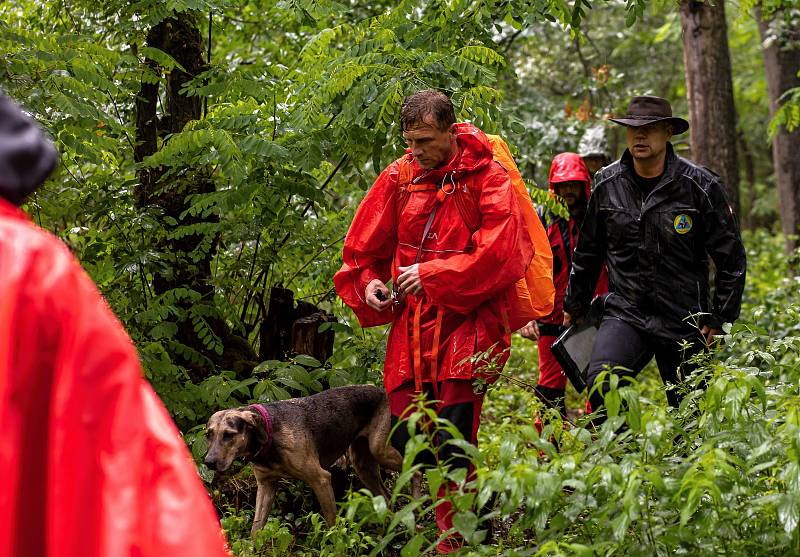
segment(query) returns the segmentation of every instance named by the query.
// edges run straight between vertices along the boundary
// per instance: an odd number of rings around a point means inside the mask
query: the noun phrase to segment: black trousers
[[[438,382],[438,392],[434,393],[432,384],[428,382],[424,383],[423,389],[428,401],[428,406],[433,409],[438,417],[450,421],[461,434],[463,439],[476,446],[482,406],[485,392],[475,393],[472,381],[451,379]],[[405,454],[405,445],[411,437],[405,424],[395,428],[397,423],[406,419],[413,409],[412,405],[416,395],[414,381],[404,383],[387,395],[390,407],[393,431],[391,443],[401,454]],[[472,469],[471,461],[463,454],[462,450],[451,444],[445,443],[452,437],[446,430],[439,430],[433,441],[439,447],[438,454],[439,461],[448,463],[451,468],[467,468],[471,473]],[[414,463],[432,466],[436,464],[436,457],[430,451],[424,450],[417,455]]]
[[[611,371],[614,375],[625,377],[635,377],[654,356],[662,379],[665,384],[678,384],[698,367],[686,360],[707,348],[702,336],[698,332],[696,336],[685,339],[691,345],[684,350],[681,340],[659,338],[642,331],[617,318],[605,318],[600,325],[593,349],[587,374],[587,382],[590,392],[596,383],[601,372],[608,366],[612,368],[619,366],[627,369],[618,369]],[[603,406],[603,398],[609,387],[607,382],[589,396],[593,410],[597,410]],[[670,406],[678,406],[682,397],[674,388],[666,391],[667,400]]]

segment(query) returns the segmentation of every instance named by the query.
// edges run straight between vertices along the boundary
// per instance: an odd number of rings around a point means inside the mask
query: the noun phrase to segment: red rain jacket
[[[0,198],[0,470],[0,557],[219,557],[228,556],[214,510],[181,437],[162,404],[143,377],[135,348],[95,287],[63,244],[34,226],[21,211]]]
[[[510,346],[510,336],[503,317],[510,290],[523,275],[533,255],[530,241],[508,173],[495,161],[484,132],[469,124],[458,124],[458,155],[451,165],[425,172],[408,153],[404,158],[411,166],[415,191],[399,187],[400,159],[389,165],[381,174],[360,205],[344,243],[342,268],[334,277],[337,292],[346,304],[352,308],[363,328],[392,322],[383,370],[387,393],[414,377],[415,348],[420,352],[422,380],[429,381],[434,373],[437,379],[473,379],[475,365],[468,360],[475,354],[494,347],[493,354],[499,354]],[[425,226],[435,203],[437,185],[450,182],[455,182],[455,191],[446,197],[439,208],[422,250],[419,269],[424,295],[409,295],[401,309],[378,312],[366,305],[364,293],[366,287],[374,278],[384,282],[399,277],[398,267],[414,264]],[[479,207],[475,229],[469,226],[463,213],[468,206]],[[441,319],[438,342],[434,342],[437,330],[437,316]],[[414,323],[417,312],[419,323],[417,344]],[[474,202],[463,203],[462,195],[472,195]],[[500,358],[500,364],[507,360],[507,350]]]
[[[560,217],[552,217],[547,226],[547,232],[553,254],[553,274],[555,290],[554,308],[552,313],[548,316],[539,320],[540,323],[562,326],[564,314],[563,304],[571,267],[572,255],[578,240],[580,223],[572,215],[568,220]],[[549,191],[555,195],[555,184],[560,182],[577,181],[583,182],[585,195],[584,203],[588,202],[591,191],[591,179],[585,164],[579,155],[567,152],[558,154],[553,160],[549,176]],[[605,294],[608,290],[608,279],[604,266],[596,288],[595,295]]]

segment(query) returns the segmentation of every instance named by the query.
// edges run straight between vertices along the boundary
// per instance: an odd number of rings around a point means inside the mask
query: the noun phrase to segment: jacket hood
[[[579,181],[584,183],[586,197],[587,201],[591,192],[591,179],[587,168],[581,157],[575,153],[568,152],[558,154],[553,160],[550,170],[549,179],[549,192],[555,193],[554,185],[559,182],[574,181]]]
[[[457,160],[455,170],[458,172],[469,172],[474,171],[490,163],[493,159],[493,151],[484,132],[472,124],[466,123],[460,123],[456,125],[458,130],[457,141],[461,154]]]
[[[35,121],[21,110],[19,106],[0,92],[0,196],[17,206],[44,182],[57,163],[57,154],[53,144]]]
[[[460,151],[452,163],[427,171],[421,168],[413,158],[407,148],[407,156],[414,164],[414,175],[420,178],[424,175],[426,180],[438,181],[451,172],[460,175],[473,172],[491,163],[493,159],[492,149],[484,132],[470,123],[456,123],[457,131],[456,141]]]

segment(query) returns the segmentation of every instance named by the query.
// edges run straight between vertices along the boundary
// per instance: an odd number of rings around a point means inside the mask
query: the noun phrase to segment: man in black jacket
[[[606,261],[609,278],[609,294],[589,365],[587,381],[591,391],[603,369],[610,367],[617,376],[634,376],[655,356],[663,382],[677,384],[690,372],[685,360],[704,349],[721,331],[723,322],[732,322],[738,317],[745,280],[746,265],[745,250],[720,178],[709,170],[676,155],[669,141],[672,135],[688,131],[689,123],[672,115],[670,103],[658,97],[644,96],[631,99],[626,117],[611,120],[626,127],[627,149],[620,160],[599,171],[575,251],[565,302],[565,324],[580,322],[587,313],[599,273]],[[607,384],[593,391],[591,398],[593,409],[601,408]],[[716,267],[713,301],[709,292],[709,259]],[[681,401],[676,389],[667,389],[667,400],[674,407]]]

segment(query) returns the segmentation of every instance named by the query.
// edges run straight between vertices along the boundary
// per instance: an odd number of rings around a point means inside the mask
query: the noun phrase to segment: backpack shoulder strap
[[[408,201],[410,193],[409,194],[408,188],[412,181],[413,177],[413,166],[407,155],[403,155],[397,162],[399,168],[397,190],[398,199],[397,202],[397,215],[398,220]]]
[[[558,218],[557,221],[561,238],[564,246],[564,250],[566,254],[567,262],[569,264],[571,264],[572,253],[573,247],[571,244],[569,226],[569,221],[562,218]]]
[[[413,178],[413,167],[407,155],[404,155],[397,160],[399,169],[398,182],[398,189],[401,190],[407,187],[411,182]]]

